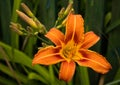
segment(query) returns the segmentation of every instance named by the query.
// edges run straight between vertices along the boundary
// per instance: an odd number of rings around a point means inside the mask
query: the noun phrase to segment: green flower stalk
[[[62,8],[58,14],[58,19],[56,20],[55,27],[58,29],[64,26],[65,24],[67,15],[69,15],[72,11],[73,13],[73,7],[72,9],[73,5],[72,7],[73,3],[74,2],[70,2],[66,9],[64,8]]]

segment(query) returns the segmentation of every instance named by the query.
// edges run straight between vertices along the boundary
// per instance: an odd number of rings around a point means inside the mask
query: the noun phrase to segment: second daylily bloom
[[[59,75],[59,79],[62,79],[66,81],[70,81],[72,78],[74,74],[76,66],[76,63],[81,66],[89,67],[96,71],[97,72],[104,74],[108,72],[111,67],[111,66],[105,58],[101,55],[93,51],[87,49],[89,48],[95,44],[100,38],[95,33],[91,31],[84,34],[84,21],[81,15],[79,15],[69,14],[68,19],[67,17],[66,28],[65,36],[62,32],[55,28],[52,28],[45,36],[51,40],[56,46],[49,46],[38,51],[38,52],[35,56],[33,60],[32,64],[36,64],[49,65],[55,64],[61,62],[60,70]]]

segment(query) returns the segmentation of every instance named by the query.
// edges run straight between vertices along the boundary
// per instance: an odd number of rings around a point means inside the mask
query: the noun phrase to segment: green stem
[[[50,43],[44,39],[40,37],[37,35],[36,36],[37,38],[47,44],[50,45]]]
[[[73,83],[72,79],[71,81],[66,84],[69,85],[73,85],[72,81]]]
[[[17,8],[18,10],[20,5],[21,0],[14,0],[13,9],[11,21],[14,22],[18,21],[17,20],[18,16],[16,12]],[[11,44],[13,47],[14,48],[19,48],[19,38],[17,34],[13,32],[11,32]]]
[[[50,81],[51,85],[56,85],[55,82],[55,78],[54,74],[53,67],[51,64],[49,67],[50,77]]]
[[[23,42],[22,49],[21,47],[22,51],[24,50],[27,43],[30,36],[29,34],[28,36],[26,36]]]
[[[82,67],[80,66],[79,68],[81,75],[80,74],[81,80],[80,78],[81,82],[81,85],[90,85],[89,79],[88,72],[86,67]]]

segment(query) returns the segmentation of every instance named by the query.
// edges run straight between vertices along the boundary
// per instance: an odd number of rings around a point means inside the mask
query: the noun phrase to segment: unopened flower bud
[[[36,24],[33,20],[33,19],[30,18],[22,12],[18,10],[16,10],[17,14],[26,22],[32,27],[34,28],[38,28]]]
[[[23,3],[21,3],[21,5],[26,14],[31,17],[34,17],[34,15],[31,11],[28,7],[26,7],[28,6]]]
[[[64,13],[64,15],[65,15],[69,14],[72,9],[73,2],[69,3],[69,4],[66,9]]]
[[[60,18],[63,17],[64,11],[65,13],[65,8],[62,8],[58,14],[59,19]]]
[[[19,29],[23,29],[19,27],[21,26],[18,26],[18,24],[11,22],[10,25],[11,30],[15,31],[17,34],[21,35],[25,34]]]

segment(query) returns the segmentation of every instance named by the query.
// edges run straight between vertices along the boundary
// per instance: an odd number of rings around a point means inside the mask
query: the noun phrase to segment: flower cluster
[[[11,23],[10,27],[16,32],[20,35],[36,35],[39,33],[45,34],[45,38],[46,37],[52,41],[55,45],[55,46],[46,45],[48,46],[40,49],[35,55],[32,62],[33,65],[38,64],[45,65],[49,65],[56,64],[61,62],[61,64],[59,74],[59,79],[61,79],[68,82],[69,81],[71,80],[75,72],[76,64],[78,64],[78,65],[92,68],[93,70],[99,73],[105,74],[106,73],[112,68],[108,61],[105,58],[105,57],[96,52],[89,50],[90,47],[97,43],[100,38],[100,37],[96,35],[93,31],[87,32],[85,34],[84,29],[84,21],[81,15],[76,15],[71,11],[73,11],[72,7],[72,3],[71,2],[65,10],[64,8],[59,12],[58,17],[57,21],[56,19],[55,27],[50,29],[47,33],[45,26],[34,16],[34,15],[26,5],[22,3],[22,8],[23,8],[25,13],[22,12],[18,10],[16,11],[19,16],[26,22],[29,24],[29,25],[28,29],[25,29],[19,24],[11,22]],[[65,27],[65,34],[59,30],[59,28],[63,28],[61,27]],[[40,39],[44,41],[41,37]]]

